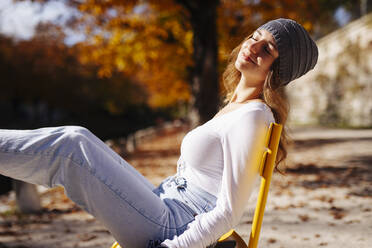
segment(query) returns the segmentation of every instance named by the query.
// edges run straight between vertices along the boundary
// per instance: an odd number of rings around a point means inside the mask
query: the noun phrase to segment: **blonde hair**
[[[279,63],[277,58],[272,65],[264,83],[263,90],[261,95],[261,99],[270,107],[274,117],[276,123],[279,123],[283,125],[283,129],[279,145],[276,162],[276,169],[280,171],[278,168],[279,164],[284,161],[287,156],[287,151],[288,139],[286,131],[285,126],[287,119],[289,110],[289,106],[287,98],[285,92],[284,87],[280,85],[279,70]],[[223,74],[222,80],[225,87],[225,103],[230,101],[234,93],[235,89],[239,82],[241,76],[241,72],[236,69],[235,64],[237,57],[243,43],[248,39],[252,37],[252,33],[240,43],[231,53],[229,57],[227,66]]]

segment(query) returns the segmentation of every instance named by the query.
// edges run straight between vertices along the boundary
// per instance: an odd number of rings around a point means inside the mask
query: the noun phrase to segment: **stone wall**
[[[337,126],[364,127],[372,127],[372,14],[369,14],[328,35],[317,41],[319,49],[319,58],[315,69],[301,78],[289,84],[287,88],[287,92],[291,106],[291,111],[289,117],[290,124],[316,124]]]

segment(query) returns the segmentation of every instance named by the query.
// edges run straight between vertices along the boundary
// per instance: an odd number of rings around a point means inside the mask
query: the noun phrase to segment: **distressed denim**
[[[107,228],[123,248],[141,248],[154,246],[161,241],[180,234],[186,230],[188,224],[194,220],[194,216],[203,212],[209,211],[215,207],[216,198],[194,185],[190,185],[184,178],[175,175],[166,179],[157,187],[153,185],[130,165],[103,142],[85,128],[74,126],[62,126],[64,127],[43,128],[32,130],[0,130],[0,174],[31,183],[50,187],[63,186],[67,196],[82,208],[94,216]]]

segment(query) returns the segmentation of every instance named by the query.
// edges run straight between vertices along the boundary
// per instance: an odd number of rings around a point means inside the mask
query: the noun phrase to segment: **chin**
[[[252,77],[252,76],[257,74],[258,77],[259,71],[258,73],[258,68],[255,68],[253,67],[249,64],[244,63],[240,63],[235,66],[238,71],[247,76]]]
[[[235,64],[235,68],[242,73],[251,71],[247,63],[241,63],[240,61],[236,61]]]

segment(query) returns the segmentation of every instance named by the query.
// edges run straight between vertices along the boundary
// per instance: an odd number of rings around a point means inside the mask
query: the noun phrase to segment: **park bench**
[[[261,183],[255,211],[252,224],[249,242],[247,245],[237,232],[233,229],[231,230],[220,238],[214,248],[256,248],[258,245],[259,236],[263,219],[267,198],[272,176],[273,170],[275,166],[276,157],[280,139],[282,129],[282,125],[274,123],[271,123],[267,134],[265,143],[267,148],[263,154],[262,161],[260,165],[259,171],[261,178]],[[122,248],[116,241],[111,248]]]

